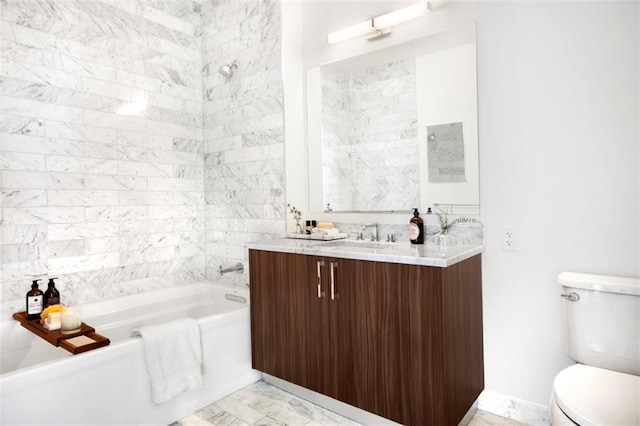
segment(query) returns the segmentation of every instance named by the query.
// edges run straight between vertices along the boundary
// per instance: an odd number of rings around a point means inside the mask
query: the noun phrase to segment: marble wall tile
[[[47,263],[47,269],[46,273],[53,275],[62,275],[70,273],[103,269],[106,268],[116,267],[120,265],[120,253],[103,253],[95,255],[86,255],[66,257],[54,258],[49,259]]]
[[[147,187],[147,180],[145,177],[113,175],[102,175],[86,174],[81,176],[84,189],[91,190],[117,190],[120,198],[125,192],[122,191],[141,190],[145,190]]]
[[[145,220],[149,218],[148,209],[146,206],[124,206],[116,205],[118,206],[90,207],[86,207],[84,210],[84,219],[90,222],[120,221],[137,220]]]
[[[171,14],[147,5],[143,6],[143,17],[148,20],[180,32],[190,37],[194,37],[196,31],[193,23],[184,20]]]
[[[119,192],[119,205],[128,206],[134,205],[155,206],[181,205],[190,206],[196,203],[200,200],[199,193],[197,197],[190,193],[185,192],[175,193],[169,193],[165,191],[130,191],[122,192]]]
[[[18,280],[30,280],[32,276],[43,275],[47,270],[46,262],[39,259],[37,260],[31,260],[27,262],[16,262],[5,265],[0,271],[0,279],[8,282]],[[33,271],[33,273],[28,273],[25,271]]]
[[[169,206],[165,205],[163,206],[149,206],[149,215],[150,219],[171,219],[175,218],[196,217],[200,214],[200,209],[194,206]]]
[[[117,161],[117,173],[121,175],[152,177],[162,177],[171,176],[173,171],[172,166],[168,164],[151,163],[139,161]]]
[[[244,242],[261,237],[278,236],[284,233],[284,210],[277,207],[286,205],[284,198],[284,164],[281,54],[280,49],[280,4],[276,1],[259,2],[242,0],[233,2],[205,3],[201,7],[203,28],[202,47],[204,110],[205,200],[207,208],[206,231],[207,278],[218,279],[217,268],[245,260]],[[239,59],[239,66],[231,78],[225,79],[217,73],[218,67],[234,60]],[[223,280],[235,284],[245,284],[248,278],[226,273]]]
[[[3,224],[0,236],[3,239],[0,241],[2,245],[20,244],[27,243],[37,243],[45,241],[48,236],[48,226],[44,224],[28,225],[7,225]]]
[[[72,240],[75,241],[81,241],[85,243],[84,253],[88,254],[93,254],[111,252],[116,252],[120,250],[122,246],[121,243],[122,238],[116,237],[110,238],[94,238],[83,240]]]
[[[45,169],[45,156],[32,154],[27,154],[11,152],[5,152],[0,159],[0,170],[30,170],[39,171]]]
[[[33,276],[57,275],[64,303],[78,303],[198,280],[205,276],[204,199],[203,166],[201,16],[199,2],[168,0],[12,0],[2,2],[0,13],[0,221],[2,309],[24,310],[24,295]],[[137,115],[118,114],[120,106],[133,102],[141,107]]]
[[[47,205],[64,207],[73,206],[93,206],[116,205],[118,204],[118,191],[83,190],[79,191],[71,190],[47,190]]]
[[[91,126],[130,131],[145,132],[147,124],[145,119],[138,117],[123,116],[118,114],[106,113],[99,111],[93,111],[85,110],[83,117],[84,124]]]
[[[0,132],[5,133],[12,134],[29,135],[44,136],[45,134],[44,120],[26,117],[22,117],[0,114]]]
[[[36,65],[28,63],[17,62],[10,59],[2,59],[0,62],[0,71],[1,75],[14,78],[47,85],[79,91],[82,89],[82,80],[74,74],[49,68],[43,65]]]
[[[46,154],[72,156],[82,156],[86,145],[79,141],[75,140],[48,138],[36,136],[17,134],[2,134],[0,137],[0,150],[7,152],[17,152],[39,154]]]
[[[100,143],[84,142],[84,156],[91,158],[98,158],[114,160],[123,160],[142,161],[146,160],[147,153],[145,149],[141,148],[121,145],[117,144]]]
[[[10,170],[1,172],[2,178],[3,190],[34,189],[49,189],[53,188],[72,189],[83,189],[83,184],[82,174],[72,174],[54,173],[30,171],[14,171]]]
[[[159,190],[181,192],[197,191],[202,189],[202,179],[169,178],[162,178],[150,177],[148,180],[148,190]]]
[[[46,124],[43,128],[47,137],[59,139],[66,139],[83,141],[90,137],[91,133],[91,129],[83,125],[64,122],[48,121],[42,121]],[[109,130],[105,130],[105,135],[100,137],[107,137],[108,134],[113,133]]]
[[[116,170],[118,164],[116,161],[101,159],[61,156],[53,156],[47,156],[46,168],[48,172],[54,172],[77,173],[108,174]]]
[[[197,137],[198,132],[197,132],[195,127],[186,127],[182,125],[158,121],[148,119],[146,123],[147,125],[147,132],[158,135],[168,135],[173,137],[182,138],[192,138]]]
[[[3,224],[15,225],[45,223],[71,223],[84,221],[85,216],[83,207],[68,207],[63,209],[55,207],[23,207],[17,208],[3,207]]]
[[[51,108],[51,104],[32,100],[6,96],[0,96],[0,112],[20,116],[31,117],[76,123],[83,123],[83,109],[58,105],[54,108]]]
[[[59,224],[49,224],[47,238],[51,241],[74,239],[82,239],[100,237],[114,237],[118,236],[118,222],[97,223],[86,223]]]
[[[46,204],[46,190],[19,190],[4,190],[0,191],[0,207],[28,207],[41,206]]]
[[[417,132],[417,112],[415,108],[415,66],[413,60],[403,60],[346,74],[342,71],[323,71],[322,82],[323,110],[323,145],[330,158],[324,163],[323,172],[327,179],[323,180],[325,199],[330,200],[334,209],[364,211],[396,210],[400,206],[409,209],[420,202],[419,184],[419,170]],[[390,103],[394,104],[394,111],[387,110]]]
[[[73,240],[49,241],[46,246],[47,251],[46,255],[50,258],[78,256],[89,253],[88,248],[89,241],[93,241],[90,239],[77,239]],[[103,250],[106,251],[115,251],[113,250]]]
[[[45,255],[44,251],[45,247],[39,243],[24,243],[22,244],[4,245],[2,253],[0,253],[0,257],[3,263],[7,264],[12,263],[17,263],[26,262],[35,259]]]
[[[71,304],[204,278],[217,278],[217,265],[245,260],[244,241],[284,233],[284,193],[282,89],[280,62],[280,7],[277,1],[191,2],[159,0],[102,0],[67,2],[13,0],[0,12],[0,46],[2,53],[0,72],[0,95],[13,103],[0,112],[0,127],[2,218],[3,269],[14,272],[2,277],[3,305],[22,307],[24,276],[52,273],[62,274],[60,286]],[[235,79],[225,80],[216,72],[220,64],[243,58]],[[139,116],[123,116],[115,113],[127,101],[144,106]],[[223,277],[233,284],[244,284],[246,276]],[[228,220],[204,220],[206,202],[208,218],[215,214]]]

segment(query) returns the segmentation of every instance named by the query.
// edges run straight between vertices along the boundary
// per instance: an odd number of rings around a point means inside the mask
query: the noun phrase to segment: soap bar
[[[330,222],[318,222],[316,226],[316,228],[325,229],[332,229],[334,228],[334,224]]]
[[[48,315],[44,321],[44,326],[47,330],[52,331],[57,330],[61,328],[61,323],[60,312],[53,312]]]
[[[74,337],[75,338],[66,339],[66,342],[74,346],[74,347],[78,347],[97,342],[95,340],[83,335],[80,336]]]

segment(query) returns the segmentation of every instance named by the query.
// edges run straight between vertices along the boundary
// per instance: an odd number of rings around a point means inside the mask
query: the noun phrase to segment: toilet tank
[[[568,272],[562,272],[557,279],[562,288],[564,311],[565,338],[567,355],[579,363],[640,376],[640,279]],[[572,293],[578,295],[568,298]]]

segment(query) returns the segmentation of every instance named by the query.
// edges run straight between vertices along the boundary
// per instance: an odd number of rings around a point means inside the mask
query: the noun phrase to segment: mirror
[[[423,211],[435,204],[449,205],[454,213],[478,214],[479,207],[477,105],[475,25],[468,25],[340,61],[325,64],[307,70],[306,79],[307,113],[307,140],[310,210],[318,212],[406,212],[417,206]]]

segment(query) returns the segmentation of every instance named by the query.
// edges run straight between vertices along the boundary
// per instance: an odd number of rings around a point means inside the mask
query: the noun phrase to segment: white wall
[[[427,126],[459,122],[463,123],[464,163],[464,182],[431,182],[429,176],[429,163],[427,143],[419,143],[419,147],[422,164],[421,171],[421,186],[422,206],[431,206],[436,203],[445,204],[464,204],[473,207],[476,214],[479,203],[479,177],[477,91],[476,46],[474,42],[416,57],[417,79],[418,141],[427,141]]]
[[[478,9],[478,53],[482,220],[486,226],[486,250],[483,263],[484,277],[485,349],[487,388],[546,405],[553,376],[570,361],[563,354],[560,325],[561,311],[556,275],[565,270],[610,274],[635,275],[639,274],[638,209],[638,4],[609,2],[520,3],[482,3]],[[518,252],[501,251],[501,227],[514,226]]]
[[[434,13],[408,24],[380,42],[381,46],[421,36],[452,24],[477,19],[481,217],[485,225],[486,249],[483,258],[485,357],[486,389],[546,406],[554,375],[571,362],[563,353],[559,289],[556,283],[557,274],[563,270],[626,275],[640,275],[639,219],[640,215],[638,103],[639,14],[637,2],[483,2],[475,4],[456,2],[434,2]],[[326,33],[396,7],[382,2],[352,2],[342,8],[331,2],[310,2],[303,5],[305,67],[370,49],[375,44],[357,40],[330,47],[321,42]],[[512,227],[515,231],[517,251],[502,251],[501,228]],[[287,199],[305,199],[299,184],[295,190],[287,186]],[[395,215],[369,217],[382,223],[400,223]],[[287,162],[287,180],[301,171]],[[302,153],[299,145],[304,135],[297,135],[294,146]]]

